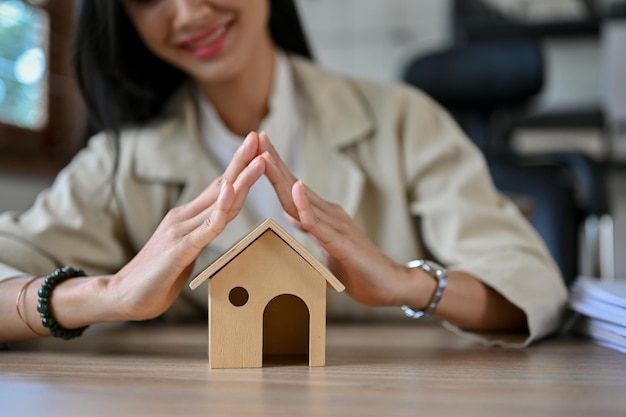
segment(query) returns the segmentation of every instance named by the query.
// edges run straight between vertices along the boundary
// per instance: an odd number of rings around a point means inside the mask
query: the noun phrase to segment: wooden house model
[[[278,359],[282,364],[294,359],[307,361],[310,366],[325,366],[326,316],[326,289],[328,284],[338,292],[345,289],[341,282],[297,241],[272,219],[267,219],[258,226],[202,272],[189,284],[193,290],[208,278],[208,328],[209,364],[211,368],[236,368],[261,367]]]

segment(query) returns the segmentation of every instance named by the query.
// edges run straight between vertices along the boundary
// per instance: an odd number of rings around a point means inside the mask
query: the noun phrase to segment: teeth
[[[200,41],[190,45],[189,46],[193,48],[201,47],[209,44],[213,42],[223,35],[224,34],[226,30],[226,26],[224,25],[219,28],[210,36]]]

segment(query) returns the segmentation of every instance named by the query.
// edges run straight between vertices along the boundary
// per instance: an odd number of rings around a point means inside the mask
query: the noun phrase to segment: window
[[[71,39],[73,24],[73,0],[1,0],[0,5],[0,169],[34,172],[54,172],[64,165],[83,143],[84,116],[71,69]]]

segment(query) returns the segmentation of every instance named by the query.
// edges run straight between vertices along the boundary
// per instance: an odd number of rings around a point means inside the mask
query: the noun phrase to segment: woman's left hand
[[[355,300],[368,305],[376,306],[401,304],[400,284],[399,280],[408,279],[407,268],[397,264],[379,250],[358,227],[354,221],[341,206],[325,200],[308,188],[293,175],[281,159],[265,133],[260,133],[260,152],[268,152],[271,157],[266,165],[266,175],[272,184],[284,210],[294,225],[314,237],[322,249],[329,269],[345,286],[347,291]]]

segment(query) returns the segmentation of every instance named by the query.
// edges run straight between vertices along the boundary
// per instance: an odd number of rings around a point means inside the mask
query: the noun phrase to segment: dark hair
[[[89,134],[104,130],[117,136],[124,123],[145,123],[159,114],[170,97],[187,78],[186,74],[158,58],[148,50],[139,36],[120,2],[115,0],[82,0],[74,38],[74,68],[79,88],[89,111]],[[286,51],[311,59],[312,55],[293,0],[269,0],[271,11],[269,25],[270,33],[277,46]]]

